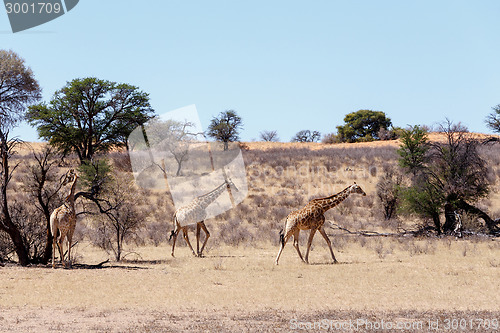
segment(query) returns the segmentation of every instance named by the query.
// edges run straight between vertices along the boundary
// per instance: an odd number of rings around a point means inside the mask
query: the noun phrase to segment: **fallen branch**
[[[359,231],[352,231],[348,229],[331,222],[328,223],[331,225],[332,229],[336,229],[344,231],[348,233],[348,234],[359,235],[367,237],[399,237],[411,235],[412,236],[423,233],[422,232],[422,230],[415,230],[409,231],[405,230],[401,232],[397,233],[379,233],[381,232],[363,230]]]
[[[369,237],[395,237],[416,236],[421,235],[427,233],[431,230],[435,230],[431,227],[422,227],[416,230],[405,230],[401,232],[397,233],[383,233],[372,231],[363,230],[359,231],[352,231],[348,229],[331,222],[329,222],[331,228],[344,231],[349,234],[362,236]],[[500,233],[493,234],[489,233],[476,232],[467,230],[462,230],[461,233],[465,235],[474,236],[494,238],[500,236]]]
[[[73,266],[74,268],[91,269],[99,269],[103,268],[103,265],[109,262],[109,259],[106,260],[100,263],[94,265],[82,264],[74,264]]]

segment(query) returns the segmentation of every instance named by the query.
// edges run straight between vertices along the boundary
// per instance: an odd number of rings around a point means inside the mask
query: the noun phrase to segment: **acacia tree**
[[[437,142],[427,143],[427,140],[420,131],[413,129],[407,130],[412,138],[400,149],[400,163],[413,173],[412,186],[403,192],[406,207],[422,216],[427,216],[433,219],[437,232],[449,232],[454,229],[455,223],[453,212],[457,209],[476,215],[484,220],[490,233],[497,233],[495,222],[486,213],[472,204],[489,194],[489,183],[486,164],[479,154],[478,149],[480,142],[461,124],[454,124],[448,120],[440,126],[440,131],[445,138],[445,143]],[[441,224],[439,220],[439,215],[444,209],[446,221],[441,230]],[[407,146],[408,142],[413,143],[418,142],[413,150]],[[408,155],[409,151],[413,152],[414,156]],[[423,147],[428,145],[428,149]]]
[[[485,122],[486,122],[487,126],[493,131],[497,133],[500,133],[500,104],[492,108],[493,112],[488,115]]]
[[[444,202],[444,197],[441,191],[430,183],[430,178],[428,173],[417,173],[417,175],[413,177],[411,186],[407,187],[401,187],[398,193],[400,197],[400,202],[399,211],[406,213],[412,213],[424,219],[429,219],[433,221],[437,234],[441,234],[441,222],[440,215],[442,211],[442,207]]]
[[[494,132],[499,133],[500,135],[500,104],[492,108],[493,112],[488,115],[485,121],[487,126],[488,127]],[[494,142],[500,142],[500,139],[497,137],[491,137],[485,141],[487,142],[485,143]]]
[[[291,141],[294,142],[318,142],[321,137],[321,136],[320,132],[316,131],[304,130],[300,130],[302,131],[297,132]]]
[[[279,138],[276,130],[266,130],[262,132],[260,132],[260,137],[263,141],[268,142],[278,142],[279,140]]]
[[[358,110],[358,111],[347,114],[344,119],[345,125],[341,126],[337,126],[338,134],[343,140],[349,142],[366,141],[379,140],[379,133],[381,129],[388,129],[392,124],[391,120],[387,117],[385,113],[380,111],[364,110]]]
[[[488,179],[486,163],[479,154],[478,148],[480,143],[461,123],[455,124],[448,120],[439,128],[446,138],[445,144],[433,143],[430,158],[429,168],[433,173],[433,180],[434,186],[438,188],[444,193],[445,203],[445,216],[446,220],[442,230],[447,233],[454,229],[455,223],[453,211],[456,209],[461,209],[471,214],[479,216],[485,221],[486,225],[491,233],[495,232],[496,228],[492,219],[484,212],[471,204],[488,195],[490,188],[490,184]]]
[[[171,160],[175,160],[176,168],[175,176],[181,176],[182,164],[188,160],[190,156],[190,149],[198,135],[204,133],[195,133],[194,130],[195,126],[192,122],[186,121],[179,121],[171,119],[164,121],[159,119],[155,119],[149,122],[145,130],[147,140],[150,147],[167,153],[167,163]],[[168,170],[163,170],[163,166],[159,166],[165,174]]]
[[[217,117],[213,117],[208,128],[207,135],[217,140],[218,141],[223,142],[225,152],[229,147],[229,142],[234,142],[239,140],[239,132],[242,128],[243,125],[241,117],[233,110],[227,110],[220,113]]]
[[[43,103],[30,107],[26,117],[32,126],[36,126],[40,137],[48,141],[65,155],[74,151],[78,156],[81,163],[86,160],[91,160],[95,154],[106,152],[112,147],[121,146],[126,146],[128,135],[138,126],[142,125],[154,116],[154,112],[150,105],[148,95],[132,85],[107,81],[91,77],[82,79],[75,79],[68,83],[60,90],[55,93],[49,104]]]
[[[9,161],[15,151],[14,149],[19,140],[9,139],[9,132],[24,115],[27,106],[37,101],[41,98],[41,90],[30,68],[26,66],[24,60],[12,51],[0,50],[0,231],[4,232],[8,234],[13,244],[20,264],[24,266],[29,264],[29,254],[18,226],[13,221],[9,207],[9,202],[7,192],[8,185],[12,177],[12,173],[18,164],[15,165],[11,168]]]
[[[13,51],[0,50],[0,124],[4,134],[11,128],[16,125],[19,120],[23,118],[27,106],[41,99],[41,89],[38,84],[31,69],[25,65],[25,61]]]

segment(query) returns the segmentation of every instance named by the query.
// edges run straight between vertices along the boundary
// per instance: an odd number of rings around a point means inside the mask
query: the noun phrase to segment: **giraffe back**
[[[65,203],[61,206],[55,209],[52,213],[50,217],[50,224],[51,232],[53,236],[57,235],[57,231],[59,230],[61,235],[64,235],[71,231],[75,229],[76,223],[76,215],[74,210]]]
[[[287,217],[285,223],[285,235],[293,229],[297,228],[301,230],[305,230],[309,229],[322,221],[323,213],[322,209],[318,209],[317,205],[311,202],[301,209],[291,212]]]
[[[174,215],[175,222],[176,222],[183,226],[196,223],[202,221],[206,218],[206,213],[205,209],[201,208],[195,199],[194,201],[187,205],[177,209]]]

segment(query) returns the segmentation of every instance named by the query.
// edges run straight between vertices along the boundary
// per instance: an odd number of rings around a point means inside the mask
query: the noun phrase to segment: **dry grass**
[[[406,240],[383,239],[371,240],[364,247],[355,242],[347,242],[342,249],[335,252],[341,264],[335,265],[329,264],[327,248],[316,238],[311,255],[311,266],[300,262],[294,249],[290,245],[285,248],[280,266],[273,266],[273,260],[278,248],[267,245],[252,247],[234,247],[222,246],[208,251],[206,258],[194,258],[186,248],[178,250],[177,259],[169,256],[170,249],[165,246],[137,248],[140,260],[108,265],[101,269],[65,269],[7,267],[0,271],[2,283],[0,288],[1,328],[9,331],[48,330],[65,331],[69,329],[76,331],[174,331],[188,328],[198,331],[240,330],[287,331],[291,318],[305,321],[325,319],[352,320],[369,316],[375,320],[393,320],[397,318],[412,320],[444,318],[448,315],[487,316],[491,319],[500,315],[498,285],[500,270],[496,263],[499,247],[496,241],[475,242],[450,239],[414,240],[407,247]],[[106,254],[84,243],[77,250],[84,263],[96,263],[106,258]],[[468,248],[467,256],[463,255],[464,246]],[[381,249],[391,249],[380,256]]]
[[[0,331],[151,332],[200,331],[289,331],[292,318],[305,322],[326,319],[344,321],[367,318],[373,321],[422,321],[424,325],[420,331],[427,331],[429,320],[444,322],[445,318],[500,319],[498,284],[500,276],[500,241],[491,239],[419,238],[371,238],[348,235],[331,228],[330,221],[353,230],[397,231],[400,227],[411,228],[418,221],[402,220],[384,221],[374,190],[384,168],[396,162],[397,140],[372,143],[326,145],[314,143],[248,143],[244,155],[248,174],[249,196],[235,209],[207,222],[212,235],[207,245],[205,258],[195,258],[179,237],[176,258],[170,257],[170,246],[166,239],[172,227],[173,206],[162,191],[145,191],[145,199],[154,210],[139,235],[145,241],[127,245],[126,262],[105,264],[101,269],[54,270],[44,267],[22,268],[11,264],[0,268]],[[365,197],[353,196],[327,213],[327,231],[331,236],[339,265],[330,265],[328,251],[321,237],[314,238],[309,266],[301,263],[291,243],[286,246],[278,267],[273,264],[278,248],[278,233],[288,212],[306,205],[308,200],[339,191],[356,180],[369,195]],[[106,253],[89,245],[85,220],[80,220],[77,231],[79,243],[73,252],[79,264],[96,264],[109,258]],[[494,182],[500,177],[499,148],[495,146],[484,150],[483,154],[490,164]],[[496,184],[489,198],[480,204],[497,216],[500,196]],[[127,159],[114,152],[113,158],[123,172],[128,169]],[[20,176],[13,183],[12,191],[21,188]],[[22,149],[19,161],[28,158]],[[301,233],[302,242],[308,233]]]

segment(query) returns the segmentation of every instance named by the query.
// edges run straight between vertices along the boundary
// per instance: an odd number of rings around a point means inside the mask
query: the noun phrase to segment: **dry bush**
[[[47,238],[47,232],[43,213],[34,206],[30,200],[22,193],[18,193],[14,199],[11,198],[10,210],[10,214],[13,221],[17,226],[21,232],[25,246],[28,252],[31,263],[39,263],[42,259]]]
[[[484,220],[479,219],[477,215],[465,213],[464,212],[461,216],[462,224],[462,229],[470,231],[475,232],[487,233],[487,228],[483,221]]]
[[[13,251],[13,247],[10,239],[6,233],[0,232],[0,262],[4,262],[10,260],[10,255]]]
[[[166,228],[166,223],[162,222],[158,222],[154,220],[151,220],[146,223],[141,235],[140,239],[148,240],[151,244],[157,247],[168,240],[168,235],[170,234],[169,229]],[[172,228],[172,226],[169,227]]]
[[[114,255],[116,261],[120,261],[124,253],[124,245],[132,242],[141,246],[144,242],[138,231],[142,225],[148,218],[150,210],[143,209],[144,197],[134,185],[131,174],[115,173],[109,182],[105,183],[103,190],[98,201],[101,208],[93,207],[97,214],[91,215],[92,225],[92,232],[90,232],[90,239],[93,244]]]
[[[321,141],[324,144],[334,144],[341,143],[343,142],[343,138],[339,135],[334,133],[329,133],[324,135]]]
[[[329,238],[332,243],[332,246],[334,250],[342,250],[346,248],[353,240],[353,239],[354,238],[349,235],[345,234],[329,234]],[[322,246],[323,246],[326,250],[327,246],[322,237],[319,237],[317,241],[319,241]],[[318,237],[315,234],[315,238]]]
[[[420,240],[412,238],[399,238],[400,249],[409,252],[410,256],[420,255],[425,254],[431,254],[431,255],[435,254],[436,249],[437,245],[435,240],[428,238],[424,240]]]
[[[219,227],[217,231],[216,238],[218,243],[223,243],[228,245],[237,246],[243,243],[252,243],[255,239],[254,235],[247,226],[243,225],[241,220],[237,219],[230,218],[222,223],[218,223]]]
[[[118,172],[132,172],[132,167],[129,154],[126,152],[116,151],[118,152],[112,152],[107,155],[107,156],[111,161],[114,169]]]
[[[372,244],[372,248],[378,256],[379,259],[383,259],[385,258],[387,254],[391,254],[392,253],[392,249],[388,249],[384,248],[384,243],[379,237],[377,240],[376,238]]]
[[[377,195],[382,206],[383,214],[385,219],[389,220],[394,217],[396,217],[396,212],[398,207],[401,200],[399,193],[401,186],[403,182],[403,176],[400,172],[395,169],[391,167],[386,167],[384,173],[377,183]]]
[[[140,190],[140,193],[145,193],[143,197],[151,199],[144,205],[155,208],[150,211],[149,217],[138,232],[139,238],[155,246],[158,246],[163,243],[168,241],[170,233],[174,228],[173,220],[173,216],[175,209],[170,196],[160,195],[151,193],[149,197],[145,194],[149,191]]]

